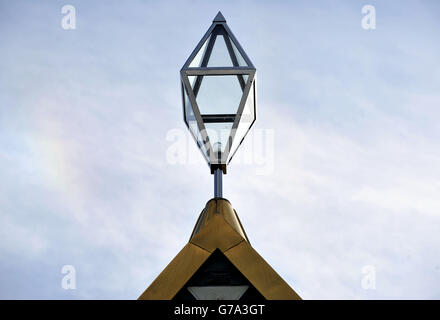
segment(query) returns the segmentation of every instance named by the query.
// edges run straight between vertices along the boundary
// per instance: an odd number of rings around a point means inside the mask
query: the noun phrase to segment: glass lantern
[[[208,30],[196,47],[182,68],[181,75],[184,120],[203,155],[211,169],[211,173],[218,169],[226,174],[226,166],[231,160],[244,138],[256,119],[256,69],[229,28],[223,15],[219,12]]]

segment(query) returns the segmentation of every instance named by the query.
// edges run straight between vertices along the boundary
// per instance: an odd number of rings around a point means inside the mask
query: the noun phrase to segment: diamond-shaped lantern
[[[226,166],[231,160],[256,118],[256,70],[252,63],[229,28],[223,15],[219,12],[208,30],[196,47],[182,68],[181,73],[184,120],[213,173],[219,169],[226,174]]]

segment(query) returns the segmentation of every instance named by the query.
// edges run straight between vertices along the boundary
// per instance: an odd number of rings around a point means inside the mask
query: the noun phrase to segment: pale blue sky
[[[136,299],[187,242],[198,215],[212,195],[212,179],[194,143],[189,138],[179,159],[193,159],[189,163],[173,164],[166,160],[171,143],[166,135],[174,131],[187,133],[182,119],[179,70],[220,9],[258,71],[258,118],[253,130],[274,133],[273,160],[255,157],[253,137],[246,139],[224,178],[224,193],[238,213],[253,246],[304,299],[377,299],[440,298],[440,126],[440,81],[439,2],[433,1],[113,1],[1,1],[0,11],[0,298],[84,299]],[[77,30],[61,29],[61,9],[66,3],[76,7]],[[376,7],[376,30],[361,29],[361,7],[369,3]],[[77,290],[61,289],[62,265],[75,266]],[[376,290],[366,290],[361,287],[362,269],[366,264],[376,267]],[[247,156],[255,160],[250,165],[239,159]]]

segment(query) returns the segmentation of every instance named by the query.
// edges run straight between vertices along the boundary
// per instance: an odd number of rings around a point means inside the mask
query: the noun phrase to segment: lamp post
[[[184,120],[188,128],[207,162],[214,177],[214,198],[222,197],[222,174],[226,174],[226,167],[230,162],[244,138],[256,119],[256,69],[247,55],[229,28],[223,15],[219,12],[210,27],[191,54],[185,63],[181,70],[182,95]]]
[[[176,300],[181,301],[204,300],[225,300],[258,301],[269,299],[301,299],[297,293],[292,289],[252,247],[237,214],[227,199],[223,199],[222,184],[222,175],[226,173],[226,168],[256,119],[256,69],[230,30],[223,15],[219,12],[214,19],[212,24],[187,60],[180,72],[184,120],[214,176],[214,198],[208,201],[198,219],[187,244],[149,286],[139,298],[149,300]]]

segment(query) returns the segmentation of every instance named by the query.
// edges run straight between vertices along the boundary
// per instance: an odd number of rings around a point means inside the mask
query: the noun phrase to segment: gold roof
[[[182,249],[139,298],[143,300],[171,300],[213,252],[218,248],[264,297],[269,300],[292,300],[301,299],[298,295],[250,245],[248,238],[235,211],[227,200],[222,198],[214,198],[209,201],[199,217],[193,231],[188,244]]]

